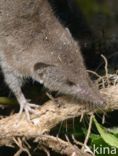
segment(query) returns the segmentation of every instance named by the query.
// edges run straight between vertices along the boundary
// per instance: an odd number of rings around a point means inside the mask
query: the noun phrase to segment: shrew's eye
[[[44,68],[46,68],[50,66],[53,66],[51,65],[40,62],[39,62],[35,64],[34,67],[34,71]]]
[[[77,85],[73,82],[69,80],[66,80],[66,84],[70,86],[74,86]]]

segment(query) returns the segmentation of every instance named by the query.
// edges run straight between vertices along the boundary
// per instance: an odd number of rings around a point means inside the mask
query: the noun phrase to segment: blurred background
[[[67,27],[69,28],[73,36],[79,43],[81,47],[83,55],[84,55],[86,64],[87,64],[88,68],[92,69],[92,68],[97,70],[98,69],[102,66],[103,61],[100,56],[100,54],[104,54],[107,58],[109,62],[109,66],[114,70],[118,69],[118,1],[116,0],[86,0],[49,0],[52,4],[54,11],[57,15],[62,23]]]

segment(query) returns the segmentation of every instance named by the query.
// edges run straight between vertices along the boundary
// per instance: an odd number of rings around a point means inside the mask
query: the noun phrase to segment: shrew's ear
[[[35,64],[34,67],[34,71],[46,68],[50,66],[51,66],[53,65],[42,63],[43,62],[39,62]]]

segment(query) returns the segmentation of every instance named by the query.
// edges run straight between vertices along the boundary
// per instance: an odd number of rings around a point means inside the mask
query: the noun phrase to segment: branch
[[[37,114],[40,114],[38,115],[32,115],[31,117],[31,121],[33,121],[29,123],[26,119],[25,113],[24,115],[23,113],[22,118],[19,119],[18,113],[7,117],[0,120],[0,145],[6,145],[6,140],[9,144],[11,142],[12,144],[12,138],[15,137],[19,136],[20,137],[24,136],[29,139],[30,138],[34,138],[32,137],[38,136],[47,132],[48,132],[60,122],[66,119],[73,118],[73,117],[81,115],[82,109],[84,110],[84,109],[83,105],[69,103],[65,102],[64,104],[64,100],[63,98],[63,103],[60,107],[55,104],[54,102],[50,101],[49,101],[42,106],[38,111],[37,109]]]
[[[74,145],[74,147],[70,142],[66,142],[62,140],[59,138],[47,135],[42,135],[39,137],[34,141],[39,142],[41,143],[39,144],[46,146],[47,148],[51,148],[52,150],[57,152],[63,155],[72,156],[92,156],[86,153],[83,153],[78,147]]]
[[[90,113],[89,107],[86,105],[79,103],[74,103],[68,99],[67,100],[64,96],[63,98],[58,98],[58,102],[60,103],[60,106],[55,104],[55,102],[53,101],[49,101],[44,104],[40,109],[37,109],[37,113],[40,115],[31,115],[31,121],[33,121],[29,123],[26,119],[25,115],[23,113],[22,118],[19,119],[19,118],[18,114],[16,114],[9,116],[5,118],[0,119],[0,146],[4,146],[2,145],[8,146],[12,145],[14,142],[14,137],[23,137],[23,136],[28,139],[40,137],[38,138],[45,138],[49,139],[47,141],[50,141],[49,137],[50,136],[46,137],[42,135],[48,132],[60,122],[65,120],[71,118],[75,117],[80,116],[84,113]],[[113,110],[118,109],[118,85],[114,86],[112,86],[108,88],[104,89],[101,90],[101,93],[105,98],[107,102],[106,106],[103,111],[105,111],[105,112]],[[48,146],[53,149],[52,145],[47,142],[47,146]],[[99,110],[99,109],[94,110],[94,112],[100,111]],[[72,149],[76,148],[73,145]],[[55,147],[54,150],[56,150]],[[54,141],[56,138],[53,140]],[[56,143],[55,146],[56,148]],[[46,139],[45,142],[46,143]]]

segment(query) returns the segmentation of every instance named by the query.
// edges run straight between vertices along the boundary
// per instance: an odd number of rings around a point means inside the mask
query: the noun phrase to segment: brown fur
[[[20,90],[22,83],[22,77],[31,77],[36,80],[43,84],[51,90],[59,91],[59,92],[70,95],[79,99],[87,101],[85,102],[90,102],[96,105],[103,105],[104,102],[99,93],[92,84],[89,78],[84,65],[83,60],[79,47],[70,34],[68,30],[63,27],[59,22],[57,18],[55,17],[50,5],[47,0],[0,0],[0,63],[2,67],[3,72],[5,76],[5,80],[16,96],[21,106],[22,100],[19,98],[22,93]]]

